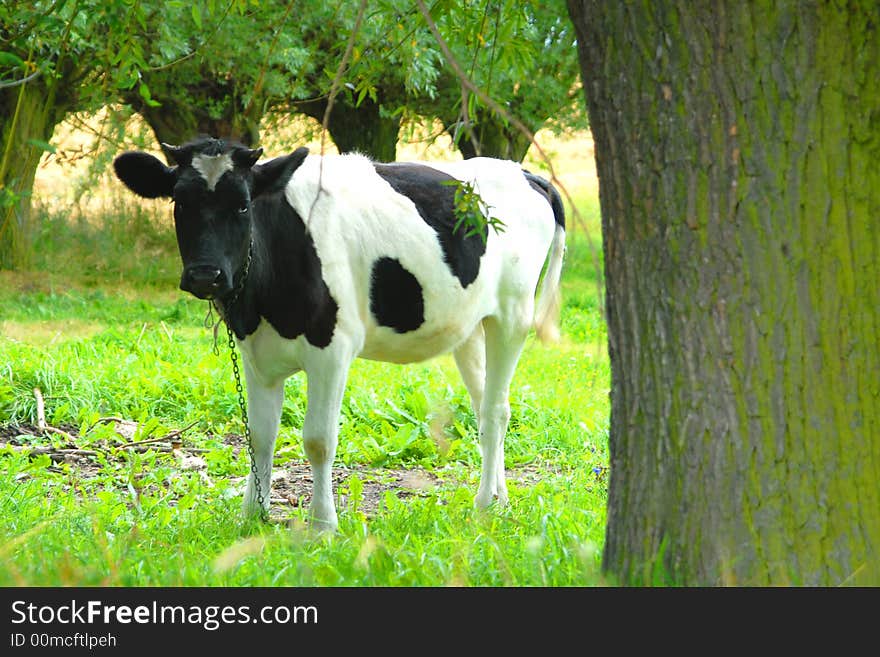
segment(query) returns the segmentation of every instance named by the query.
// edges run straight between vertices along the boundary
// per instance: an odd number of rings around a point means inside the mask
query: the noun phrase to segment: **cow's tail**
[[[565,250],[565,225],[564,206],[557,190],[547,181],[541,178],[527,174],[531,182],[540,186],[547,196],[553,211],[556,225],[547,265],[540,287],[534,318],[534,328],[539,339],[545,343],[555,342],[559,340],[559,315],[561,304],[560,280]]]

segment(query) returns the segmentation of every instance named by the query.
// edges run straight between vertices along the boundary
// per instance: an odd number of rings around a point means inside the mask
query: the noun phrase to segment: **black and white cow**
[[[174,200],[174,218],[183,268],[180,287],[199,298],[214,300],[233,330],[242,354],[256,469],[267,507],[275,439],[279,428],[285,379],[303,369],[307,377],[307,411],[302,432],[304,449],[313,470],[312,524],[321,529],[336,529],[337,518],[331,487],[331,468],[337,445],[339,414],[349,367],[356,357],[407,364],[452,351],[478,418],[483,463],[475,505],[506,504],[503,443],[510,415],[508,389],[527,334],[534,325],[540,336],[554,332],[565,234],[562,204],[557,191],[545,180],[522,169],[518,163],[487,158],[441,163],[374,163],[362,155],[318,156],[301,147],[289,155],[258,164],[263,149],[254,150],[212,138],[201,138],[180,147],[162,146],[173,167],[144,152],[125,152],[114,161],[116,174],[131,191],[146,198],[169,197]],[[467,182],[505,227],[467,236],[467,227],[457,227],[454,180]],[[248,515],[259,511],[252,474],[245,490],[244,511]],[[535,297],[540,275],[549,256],[536,312]]]

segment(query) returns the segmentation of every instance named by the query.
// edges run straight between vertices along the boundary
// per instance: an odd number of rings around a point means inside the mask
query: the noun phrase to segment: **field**
[[[341,525],[337,536],[317,538],[306,530],[309,476],[299,434],[305,408],[302,374],[288,380],[273,481],[271,524],[243,523],[239,517],[240,493],[248,467],[228,350],[221,331],[215,354],[212,330],[205,325],[207,305],[177,291],[179,264],[166,203],[140,207],[114,197],[82,213],[65,212],[57,201],[42,204],[32,267],[26,272],[0,272],[0,564],[0,585],[247,586],[465,586],[588,585],[602,583],[598,568],[605,523],[609,373],[605,328],[600,307],[598,208],[594,185],[582,176],[584,148],[563,139],[549,148],[579,214],[570,231],[563,278],[562,343],[544,346],[530,337],[511,389],[513,415],[505,446],[511,506],[477,513],[472,502],[479,476],[479,449],[469,400],[450,357],[404,367],[357,360],[347,387],[334,480]],[[52,187],[50,172],[44,171],[43,192]]]

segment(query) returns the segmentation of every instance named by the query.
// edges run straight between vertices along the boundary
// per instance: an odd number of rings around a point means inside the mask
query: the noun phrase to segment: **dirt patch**
[[[79,444],[74,426],[57,427],[67,433],[72,440],[66,440],[53,433],[52,442],[41,437],[42,433],[38,427],[27,425],[0,425],[0,459],[7,452],[27,453],[33,457],[46,455],[54,462],[50,469],[61,473],[63,463],[82,481],[99,477],[105,467],[98,461],[99,455],[109,462],[124,463],[126,450],[145,452],[149,450],[168,453],[170,458],[175,458],[180,471],[196,471],[210,484],[211,478],[207,472],[207,464],[202,457],[209,449],[185,446],[174,440],[162,440],[126,446],[97,443]],[[333,470],[332,479],[338,510],[345,510],[353,503],[348,482],[355,473],[363,486],[357,504],[358,510],[369,516],[375,513],[386,491],[394,491],[401,498],[426,495],[449,480],[422,468],[384,468],[336,465]],[[312,476],[308,463],[290,461],[274,466],[270,496],[271,518],[275,520],[288,519],[299,507],[308,507],[311,500]],[[222,443],[232,447],[233,458],[237,458],[245,446],[243,436],[228,434],[221,438]],[[239,492],[243,492],[246,477],[231,477],[231,483]]]
[[[402,498],[425,495],[445,482],[437,476],[424,469],[373,468],[365,466],[349,467],[336,465],[333,470],[332,477],[338,512],[351,507],[352,502],[347,483],[355,473],[364,485],[357,506],[358,510],[369,516],[375,514],[386,491],[395,491],[398,497]],[[287,463],[276,467],[273,472],[270,502],[270,514],[273,519],[289,517],[291,510],[300,507],[307,507],[311,499],[312,477],[308,463]],[[241,477],[239,484],[243,488],[245,479]]]

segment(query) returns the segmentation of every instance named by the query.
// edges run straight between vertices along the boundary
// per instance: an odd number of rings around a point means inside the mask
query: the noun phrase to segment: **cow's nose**
[[[221,285],[221,279],[222,273],[220,269],[209,265],[200,265],[186,268],[181,279],[180,286],[182,290],[189,292],[201,299],[210,299],[216,294]]]

